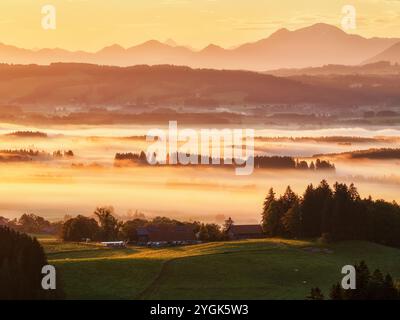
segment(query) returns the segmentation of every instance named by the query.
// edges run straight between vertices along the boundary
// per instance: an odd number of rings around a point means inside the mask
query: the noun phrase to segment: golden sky
[[[171,38],[179,44],[200,48],[212,43],[227,47],[264,38],[279,28],[285,27],[292,30],[319,22],[323,22],[339,26],[342,18],[341,10],[344,5],[351,4],[357,9],[357,29],[351,32],[367,36],[400,37],[400,0],[235,0],[45,0],[0,0],[0,42],[26,48],[58,47],[67,49],[95,51],[107,45],[118,43],[126,48],[153,38],[162,41]],[[57,11],[57,30],[44,30],[41,25],[41,7],[46,4],[53,4]]]

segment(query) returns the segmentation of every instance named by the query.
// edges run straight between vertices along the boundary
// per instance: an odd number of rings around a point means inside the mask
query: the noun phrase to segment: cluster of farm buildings
[[[191,225],[172,225],[170,226],[155,226],[141,227],[137,229],[138,243],[140,245],[154,246],[173,245],[183,245],[200,243]],[[259,239],[265,237],[261,225],[232,225],[227,232],[229,240]],[[104,246],[115,247],[124,246],[124,242],[103,242]]]

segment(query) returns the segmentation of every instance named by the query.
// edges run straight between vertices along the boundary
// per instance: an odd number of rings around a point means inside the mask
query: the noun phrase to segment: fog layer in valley
[[[336,172],[259,169],[249,176],[236,176],[234,168],[208,167],[162,167],[142,166],[114,167],[114,157],[116,152],[139,152],[148,146],[144,138],[148,128],[142,127],[74,127],[58,129],[39,130],[46,133],[47,137],[24,137],[6,135],[16,131],[36,131],[40,129],[6,125],[2,125],[0,131],[0,150],[32,149],[52,154],[57,150],[72,150],[75,156],[68,158],[54,158],[26,161],[3,161],[0,165],[0,190],[2,197],[0,204],[0,215],[12,218],[28,212],[42,215],[52,220],[62,219],[64,215],[91,214],[96,206],[113,205],[116,213],[123,216],[129,211],[139,210],[149,216],[161,215],[188,220],[201,220],[221,223],[224,217],[231,217],[239,223],[259,223],[263,199],[269,188],[273,187],[279,195],[289,184],[296,192],[302,192],[309,183],[318,184],[320,180],[327,179],[329,183],[340,182],[354,182],[359,189],[361,196],[400,201],[400,159],[381,160],[351,159],[335,155],[325,156],[336,165]],[[374,148],[398,148],[400,133],[397,129],[383,130],[372,130],[354,128],[299,131],[256,129],[255,154],[292,156],[311,163],[313,154],[332,154]],[[336,135],[342,138],[333,139]]]

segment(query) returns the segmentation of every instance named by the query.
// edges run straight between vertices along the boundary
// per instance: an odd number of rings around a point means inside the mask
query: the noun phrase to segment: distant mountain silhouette
[[[178,46],[177,43],[172,39],[170,38],[168,39],[163,43],[169,46],[174,47]]]
[[[381,61],[386,61],[388,62],[400,64],[400,42],[398,42],[384,51],[369,59],[364,62],[365,63],[371,63]]]
[[[293,31],[285,29],[280,29],[267,38],[253,43],[247,43],[231,49],[226,49],[212,44],[199,51],[194,51],[187,47],[176,45],[175,41],[169,40],[164,43],[153,40],[128,48],[124,48],[116,44],[104,48],[97,52],[91,53],[80,51],[75,52],[59,49],[45,49],[37,51],[28,50],[6,45],[0,43],[0,61],[4,63],[29,64],[49,64],[55,62],[68,62],[89,63],[120,66],[128,66],[142,64],[169,64],[218,69],[240,69],[260,71],[283,68],[299,68],[321,66],[328,64],[335,64],[350,65],[359,64],[382,52],[397,43],[400,39],[380,38],[367,39],[357,35],[351,35],[332,25],[320,23]]]
[[[336,64],[351,65],[358,64],[395,43],[398,39],[385,39],[377,38],[367,39],[357,35],[350,35],[338,28],[327,24],[318,23],[312,26],[293,31],[282,29],[273,34],[268,38],[254,43],[243,45],[235,50],[236,53],[251,59],[255,65],[261,65],[263,60],[269,65],[270,69],[275,68],[301,68],[313,66],[320,66],[328,64]]]

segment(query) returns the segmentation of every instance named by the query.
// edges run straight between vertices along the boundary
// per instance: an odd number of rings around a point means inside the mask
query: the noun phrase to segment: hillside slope
[[[352,241],[333,244],[326,247],[313,242],[277,239],[254,240],[231,242],[209,243],[177,248],[153,249],[134,247],[119,250],[99,249],[83,244],[81,248],[64,248],[64,244],[49,239],[42,242],[47,249],[49,261],[58,267],[62,274],[68,299],[88,299],[92,298],[107,299],[303,299],[309,294],[310,288],[319,286],[327,295],[332,284],[342,279],[341,268],[347,264],[354,264],[364,259],[371,268],[380,268],[382,272],[390,272],[394,278],[400,278],[400,250],[366,242]]]
[[[53,64],[49,66],[0,65],[0,104],[53,106],[58,105],[98,106],[107,105],[132,105],[143,102],[158,105],[171,104],[199,106],[204,105],[260,103],[283,104],[319,104],[341,106],[351,106],[357,104],[396,104],[400,102],[400,82],[392,78],[382,78],[376,79],[355,77],[327,79],[323,78],[282,78],[253,72],[201,69],[165,65],[155,66],[137,66],[124,68],[82,64]],[[353,86],[360,83],[365,84]]]

